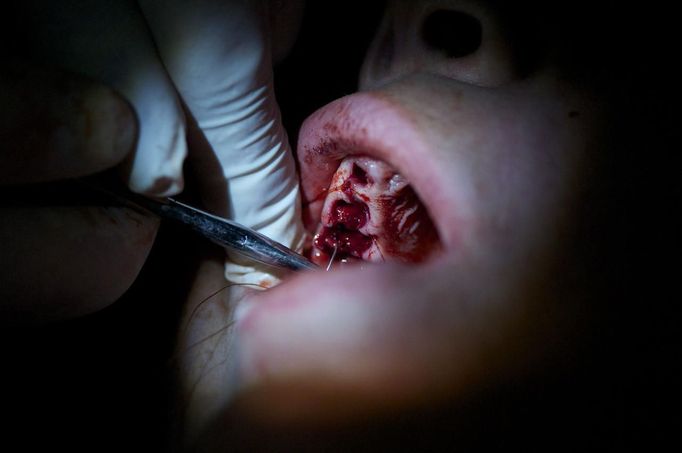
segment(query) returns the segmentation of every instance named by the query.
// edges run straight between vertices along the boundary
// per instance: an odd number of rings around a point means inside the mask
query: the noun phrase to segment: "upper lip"
[[[302,192],[306,219],[319,220],[325,195],[332,177],[342,159],[349,155],[364,155],[385,161],[407,178],[430,214],[445,246],[455,241],[455,231],[441,215],[450,201],[444,199],[446,193],[438,187],[443,178],[435,176],[441,171],[430,153],[428,144],[408,112],[386,96],[376,93],[358,93],[337,100],[316,111],[302,125],[297,148],[302,178]]]

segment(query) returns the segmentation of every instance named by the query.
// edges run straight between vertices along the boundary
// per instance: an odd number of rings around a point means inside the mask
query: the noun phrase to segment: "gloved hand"
[[[176,194],[183,189],[183,162],[188,151],[187,140],[209,143],[208,152],[194,158],[194,165],[200,175],[203,196],[210,210],[252,227],[293,248],[300,247],[304,236],[300,221],[297,179],[294,165],[273,93],[269,26],[281,17],[294,18],[279,29],[294,29],[298,15],[289,10],[280,16],[268,3],[243,0],[185,2],[148,0],[116,0],[47,2],[29,0],[17,6],[11,16],[21,27],[12,34],[16,55],[25,60],[65,69],[104,83],[120,93],[129,103],[137,119],[137,143],[123,166],[126,181],[133,191],[150,195],[165,196]],[[269,284],[272,279],[248,266],[227,264],[227,277],[234,281]],[[274,34],[272,40],[280,54],[292,42],[293,32],[285,36]],[[292,2],[285,7],[300,13],[300,4]],[[74,176],[72,172],[55,173],[54,177]]]
[[[273,93],[271,66],[273,56],[282,55],[291,43],[300,15],[300,2],[286,2],[285,11],[276,11],[269,3],[246,0],[183,1],[179,0],[67,0],[59,2],[26,1],[15,6],[16,12],[5,16],[22,25],[12,36],[17,58],[81,74],[114,89],[80,93],[80,84],[68,83],[43,71],[21,81],[21,90],[10,84],[16,103],[0,105],[0,110],[24,125],[18,129],[3,117],[4,129],[24,138],[51,121],[64,124],[72,141],[61,141],[61,135],[23,147],[20,156],[10,148],[4,148],[0,183],[33,182],[85,175],[111,167],[127,157],[121,169],[131,190],[150,195],[169,196],[183,189],[183,162],[188,151],[206,206],[215,213],[228,216],[294,249],[301,246],[304,232],[300,222],[297,177]],[[3,264],[0,297],[20,302],[18,310],[42,313],[51,309],[55,318],[96,310],[118,298],[134,280],[152,244],[157,223],[119,211],[114,220],[126,222],[123,228],[110,222],[113,210],[108,210],[92,224],[90,211],[52,209],[27,211],[5,210],[0,218],[0,246],[5,261],[10,242],[10,261]],[[181,378],[187,385],[185,391],[195,395],[188,413],[197,415],[195,425],[199,430],[228,396],[220,372],[195,389],[194,374],[203,375],[201,351],[183,358]],[[268,285],[275,279],[266,273],[230,261],[219,271],[233,281]],[[229,321],[220,313],[203,324],[196,324],[186,330],[186,341],[205,337]],[[31,85],[69,93],[86,101],[61,104],[63,96],[53,95],[51,102],[42,103],[41,88],[32,92]],[[47,122],[33,107],[50,105]],[[36,95],[34,103],[22,104],[26,92]],[[26,107],[21,116],[15,108],[2,109],[9,104]],[[26,308],[26,300],[40,300],[39,306]],[[217,286],[225,286],[219,274]],[[53,300],[64,301],[56,309]],[[203,267],[197,274],[205,279]]]
[[[267,3],[244,0],[188,2],[184,1],[140,0],[140,4],[152,32],[165,66],[176,88],[214,153],[196,163],[201,174],[210,174],[211,160],[217,159],[222,172],[210,187],[219,188],[227,184],[226,190],[204,197],[212,210],[253,228],[295,250],[303,246],[304,232],[301,222],[299,193],[294,162],[275,100],[272,81],[272,55],[269,44]],[[270,286],[274,280],[266,273],[257,271],[247,263],[239,264],[235,256],[226,266],[226,278],[236,283],[252,283]],[[269,12],[270,17],[283,17],[295,21],[300,17],[300,6],[298,15],[289,11]]]
[[[48,321],[92,312],[116,300],[130,285],[141,268],[154,241],[158,220],[124,208],[81,205],[66,205],[45,200],[55,188],[29,185],[97,173],[122,161],[133,149],[137,129],[134,112],[122,97],[109,88],[80,76],[51,68],[15,63],[0,73],[0,261],[0,323]]]

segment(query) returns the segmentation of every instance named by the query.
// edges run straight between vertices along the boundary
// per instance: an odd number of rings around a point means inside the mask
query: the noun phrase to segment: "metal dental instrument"
[[[268,265],[297,271],[306,270],[319,270],[318,266],[314,264],[301,255],[273,240],[251,229],[230,220],[219,217],[180,202],[171,198],[167,198],[166,203],[139,196],[131,200],[161,217],[177,221],[189,227],[206,238],[221,246],[255,261]]]
[[[213,242],[243,256],[258,262],[275,267],[297,271],[308,270],[320,270],[319,267],[301,255],[279,243],[249,228],[227,219],[222,218],[170,198],[156,200],[132,193],[123,194],[96,187],[90,187],[110,195],[118,199],[143,208],[165,219],[171,219],[183,224]]]

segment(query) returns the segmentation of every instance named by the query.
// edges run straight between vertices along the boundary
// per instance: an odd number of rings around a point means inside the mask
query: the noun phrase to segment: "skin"
[[[451,1],[445,6],[477,16],[484,28],[483,44],[474,54],[453,60],[426,46],[416,32],[433,3],[393,1],[367,56],[360,74],[360,93],[334,102],[307,118],[300,133],[298,147],[304,202],[310,218],[319,218],[320,195],[343,154],[367,154],[385,160],[408,178],[430,212],[446,251],[422,266],[390,264],[297,276],[262,294],[231,293],[189,322],[189,336],[195,339],[223,330],[185,358],[184,365],[191,387],[187,393],[189,438],[206,450],[228,445],[240,449],[254,444],[277,450],[297,449],[304,445],[331,448],[360,448],[354,439],[361,432],[366,445],[408,445],[456,439],[462,447],[481,447],[511,433],[521,444],[568,437],[566,430],[548,424],[541,414],[552,414],[565,428],[594,390],[579,378],[599,351],[608,350],[611,339],[601,335],[605,325],[618,330],[621,319],[607,308],[613,301],[627,301],[618,284],[631,270],[613,264],[621,259],[617,219],[627,206],[619,177],[633,144],[615,139],[608,131],[627,129],[631,119],[621,114],[629,81],[614,79],[622,70],[611,34],[621,37],[623,30],[602,31],[609,12],[597,11],[588,19],[571,15],[572,3],[550,11],[539,5],[521,5],[518,11],[487,2]],[[543,404],[532,404],[544,390],[559,396],[568,383],[575,400],[551,397]],[[579,430],[572,439],[578,445],[589,433]],[[228,325],[215,320],[221,315],[234,320]],[[585,32],[582,39],[570,33],[577,27]],[[507,432],[503,420],[513,420]]]
[[[128,62],[114,65],[112,71],[134,85],[146,83],[144,70],[151,68],[162,68],[144,20],[138,14],[136,1],[118,5],[106,3],[88,5],[93,10],[45,8],[36,2],[10,9],[2,22],[2,38],[18,42],[4,58],[7,64],[0,72],[0,135],[4,144],[0,154],[0,187],[5,195],[0,203],[0,243],[3,249],[0,277],[0,323],[10,325],[40,325],[91,314],[106,308],[124,295],[136,279],[149,255],[159,227],[159,219],[142,212],[111,205],[111,201],[71,200],[54,194],[65,180],[108,173],[109,178],[130,182],[128,189],[159,197],[173,186],[175,191],[182,186],[183,175],[176,172],[171,179],[154,174],[161,187],[143,189],[127,180],[140,138],[140,108],[121,94],[121,87],[108,86],[99,79],[80,75],[112,58]],[[185,138],[183,114],[167,76],[162,70],[152,87],[164,89],[169,96],[150,95],[152,111],[158,110],[157,118],[145,111],[150,131],[155,129],[160,142],[153,148],[162,156],[159,168],[168,163],[182,170],[182,158],[177,151],[184,148],[185,140],[194,151],[190,165],[202,169],[185,194],[217,213],[227,212],[223,180],[215,175],[221,171],[198,125],[191,121]],[[264,43],[275,62],[287,54],[293,44],[302,14],[303,2],[264,2],[262,10],[270,42]],[[61,27],[71,28],[73,36],[51,49],[50,33]],[[97,34],[97,26],[108,26],[107,19],[113,25],[105,40],[87,39],[88,33]],[[101,24],[82,19],[103,10],[109,12],[98,16]],[[167,127],[179,131],[167,140]],[[170,37],[161,37],[162,42],[172,47]],[[16,31],[14,22],[24,24]],[[164,114],[176,119],[164,121]],[[145,98],[145,90],[135,91]]]
[[[304,158],[321,139],[365,141],[364,149],[392,164],[410,180],[430,212],[443,240],[445,253],[420,267],[392,265],[343,270],[327,274],[295,276],[273,290],[259,294],[246,288],[224,289],[222,253],[200,249],[186,256],[188,263],[197,257],[189,292],[179,291],[185,304],[174,362],[179,367],[181,428],[172,434],[175,442],[202,451],[220,451],[221,447],[250,450],[256,446],[276,451],[335,450],[437,446],[443,440],[462,448],[554,442],[582,445],[588,434],[580,421],[591,420],[591,398],[611,390],[626,372],[603,372],[623,347],[622,313],[628,313],[628,296],[619,283],[639,270],[627,267],[640,254],[632,233],[643,234],[638,219],[621,225],[633,201],[622,193],[633,173],[627,160],[637,146],[658,138],[656,126],[645,122],[647,102],[657,91],[644,84],[634,101],[631,87],[643,73],[624,65],[624,54],[634,49],[609,13],[577,24],[569,13],[581,5],[568,4],[551,14],[535,4],[519,10],[536,14],[528,17],[495,4],[452,1],[447,4],[478,17],[491,33],[477,54],[453,61],[428,50],[413,32],[431,2],[391,2],[388,11],[398,33],[391,57],[386,50],[387,23],[380,27],[360,73],[360,94],[341,101],[350,105],[344,118],[323,109],[305,123],[299,141],[304,197],[309,202],[323,176]],[[522,52],[529,41],[515,41],[514,26],[533,31],[543,46],[538,52]],[[319,126],[330,122],[342,126],[334,137]],[[624,106],[641,108],[635,120],[624,114]],[[567,38],[575,28],[581,30],[585,42]],[[387,131],[380,126],[389,120],[404,127]],[[623,140],[613,138],[612,131],[633,131]],[[151,309],[167,312],[169,299]],[[160,311],[142,319],[156,323]],[[617,413],[606,403],[607,419]],[[154,302],[159,293],[139,297]],[[405,140],[391,144],[398,131]]]
[[[78,205],[74,206],[38,201],[20,190],[21,184],[37,184],[90,175],[109,169],[123,161],[133,148],[137,126],[134,113],[126,101],[118,93],[92,80],[56,68],[16,62],[0,76],[3,93],[2,132],[5,144],[2,154],[0,185],[6,195],[0,208],[0,241],[3,245],[3,270],[0,275],[2,323],[39,324],[84,315],[102,309],[122,296],[138,274],[150,251],[158,228],[158,220],[121,207]],[[50,189],[36,189],[32,189],[49,193]]]

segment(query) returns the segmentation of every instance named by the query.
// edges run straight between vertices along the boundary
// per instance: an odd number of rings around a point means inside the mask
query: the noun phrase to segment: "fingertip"
[[[182,192],[184,188],[184,179],[182,174],[170,175],[158,175],[150,176],[146,174],[138,175],[131,173],[128,182],[128,188],[133,192],[144,195],[156,197],[170,197],[178,194]]]
[[[125,98],[110,88],[103,86],[95,86],[84,100],[84,111],[89,112],[89,118],[84,118],[83,123],[79,124],[82,134],[89,142],[83,151],[95,153],[101,158],[101,164],[108,168],[121,162],[135,147],[138,135],[138,122],[134,111]]]
[[[155,197],[168,197],[176,195],[182,192],[184,188],[184,177],[182,171],[182,162],[186,153],[184,150],[179,151],[180,156],[175,155],[173,160],[179,160],[179,163],[168,161],[164,162],[160,161],[144,164],[136,160],[123,167],[128,187],[131,191],[140,194]]]
[[[137,123],[134,112],[125,99],[110,88],[79,75],[54,68],[22,63],[12,63],[10,69],[0,77],[1,94],[0,111],[0,134],[3,139],[3,149],[0,153],[0,181],[7,184],[40,182],[84,176],[110,168],[122,161],[132,151],[137,135]]]
[[[168,91],[162,97],[155,99],[150,96],[138,96],[134,101],[139,118],[140,126],[139,138],[134,152],[122,167],[123,174],[129,188],[133,192],[149,196],[166,197],[179,194],[184,188],[183,166],[188,150],[184,117],[176,101],[174,94]]]
[[[153,245],[159,225],[159,219],[126,208],[95,206],[52,206],[30,207],[3,207],[0,216],[0,242],[3,248],[2,272],[0,272],[0,299],[3,303],[1,310],[7,321],[37,324],[73,318],[96,312],[115,302],[129,289],[139,274]]]

